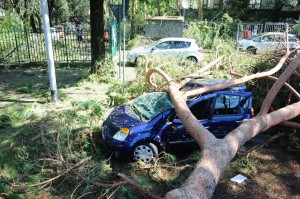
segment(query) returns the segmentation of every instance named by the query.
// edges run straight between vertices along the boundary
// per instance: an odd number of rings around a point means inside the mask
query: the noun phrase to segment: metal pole
[[[236,43],[237,49],[238,51],[238,47],[239,35],[239,30],[240,32],[239,28],[239,24],[237,24],[237,28],[236,39]]]
[[[55,102],[57,102],[57,92],[56,77],[55,73],[54,62],[53,53],[51,36],[50,31],[49,14],[48,9],[47,0],[41,0],[42,17],[43,21],[44,33],[46,50],[48,67],[48,72],[50,84],[51,99]]]
[[[123,67],[122,80],[123,84],[125,80],[125,51],[126,35],[126,21],[125,8],[125,4],[126,0],[123,0],[122,3],[123,19]]]
[[[118,39],[119,55],[119,63],[118,61],[119,65],[119,78],[121,81],[121,25],[120,21],[121,11],[120,7],[118,7],[119,14],[118,25],[119,30],[118,33]]]

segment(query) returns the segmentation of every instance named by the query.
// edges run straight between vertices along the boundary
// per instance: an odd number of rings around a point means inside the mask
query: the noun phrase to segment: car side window
[[[171,48],[172,42],[170,41],[165,41],[167,42],[163,42],[158,44],[153,48],[156,49],[161,49],[159,50],[170,49]]]
[[[284,42],[284,40],[285,40],[283,36],[279,35],[276,35],[274,41],[277,42],[281,42],[279,43]]]
[[[195,117],[199,120],[208,119],[211,117],[212,109],[214,105],[214,98],[208,98],[210,99],[203,100],[197,103],[190,107],[190,110]],[[172,121],[175,119],[179,119],[175,111],[173,114],[172,114],[168,117],[168,121]]]
[[[205,119],[209,119],[210,114],[211,116],[211,112],[213,105],[213,98],[209,98],[211,99],[208,99],[201,101],[190,107],[190,109],[193,114],[198,120]]]
[[[290,36],[289,37],[289,42],[297,42],[298,40],[296,37]]]
[[[274,35],[267,35],[263,36],[261,41],[264,42],[273,42],[275,38],[274,39]]]
[[[172,47],[174,49],[180,49],[187,48],[188,47],[186,43],[187,42],[181,41],[174,41]]]
[[[221,115],[240,114],[245,114],[247,109],[249,105],[249,98],[244,96],[225,95],[218,95],[216,98],[215,108],[214,111],[214,115]]]

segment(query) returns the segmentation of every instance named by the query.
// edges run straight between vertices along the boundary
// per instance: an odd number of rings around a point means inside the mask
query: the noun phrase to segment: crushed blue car
[[[109,149],[117,157],[123,159],[136,159],[145,162],[151,162],[162,151],[176,147],[180,145],[185,145],[195,141],[191,137],[177,115],[170,99],[166,92],[151,92],[140,96],[129,103],[113,108],[103,123],[102,136],[104,142]],[[226,136],[229,132],[238,127],[242,120],[253,117],[252,100],[252,93],[246,91],[246,86],[242,84],[224,90],[207,93],[186,101],[189,108],[202,125],[218,138]],[[197,79],[189,82],[182,90],[190,90],[205,86],[209,86],[222,83],[228,80],[217,80]]]

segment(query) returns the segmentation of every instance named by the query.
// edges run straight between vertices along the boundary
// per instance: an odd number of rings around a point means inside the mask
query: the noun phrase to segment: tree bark
[[[133,39],[135,35],[135,25],[134,27],[135,21],[135,1],[137,0],[131,0],[131,34],[130,38]]]
[[[104,24],[105,26],[104,19],[104,0],[90,0],[90,13],[91,33],[91,68],[90,73],[92,74],[96,73],[97,69],[97,61],[101,61],[100,60],[105,58],[105,45],[103,37],[104,33]]]
[[[160,0],[156,0],[157,6],[157,16],[161,16],[161,11],[160,4]]]
[[[244,120],[240,126],[231,132],[223,139],[217,139],[202,125],[198,121],[191,112],[186,103],[187,97],[196,96],[203,93],[220,90],[255,79],[272,75],[281,68],[289,56],[290,52],[288,51],[275,67],[267,71],[247,76],[234,80],[229,81],[228,83],[207,87],[203,87],[194,91],[189,91],[183,94],[179,90],[182,84],[176,82],[163,71],[159,69],[149,69],[145,77],[151,85],[156,86],[151,80],[152,73],[157,73],[163,77],[168,84],[168,92],[172,101],[179,118],[189,133],[201,148],[201,159],[197,164],[194,170],[180,188],[172,190],[166,194],[165,198],[172,199],[176,198],[180,199],[184,198],[188,199],[211,198],[213,194],[221,175],[227,166],[236,154],[239,148],[245,144],[249,140],[261,132],[266,130],[271,127],[300,115],[300,102],[290,105],[270,113],[265,112],[269,109],[272,102],[282,86],[285,85],[285,81],[293,74],[300,62],[300,56],[297,56],[285,70],[278,80],[273,85],[270,91],[266,96],[264,104],[261,109],[260,114],[253,118],[248,120]],[[204,69],[197,71],[205,71],[214,64],[210,63]]]
[[[198,0],[198,21],[203,21],[203,0]]]

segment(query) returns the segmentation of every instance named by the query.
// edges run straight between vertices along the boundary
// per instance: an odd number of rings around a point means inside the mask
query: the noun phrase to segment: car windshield
[[[165,92],[151,92],[153,93],[148,93],[141,96],[135,99],[129,104],[132,109],[140,116],[141,120],[145,120],[148,121],[152,119],[158,115],[159,114],[165,111],[173,108],[173,105],[167,93]]]
[[[248,40],[252,40],[257,38],[261,36],[262,36],[262,34],[259,34],[255,35],[251,35],[253,36],[247,39]]]

